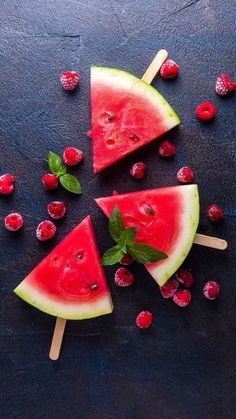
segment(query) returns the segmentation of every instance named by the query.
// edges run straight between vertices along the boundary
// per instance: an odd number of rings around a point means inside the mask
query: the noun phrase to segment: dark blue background
[[[224,99],[214,93],[215,78],[224,70],[235,76],[235,2],[211,0],[147,0],[83,0],[7,0],[1,2],[0,25],[0,172],[12,172],[16,178],[15,193],[9,197],[0,197],[0,263],[0,354],[1,364],[0,419],[9,419],[224,419],[234,419],[236,406],[235,357],[235,275],[235,240],[236,236],[235,181],[235,95]],[[118,289],[113,284],[114,268],[106,269],[115,306],[114,315],[82,322],[69,322],[60,359],[56,364],[49,361],[48,352],[55,320],[26,304],[12,293],[13,289],[65,234],[89,213],[92,215],[100,250],[104,251],[111,243],[105,232],[107,222],[93,201],[94,197],[110,194],[114,188],[121,192],[176,184],[176,171],[186,163],[193,168],[200,189],[202,213],[200,231],[226,238],[230,247],[225,253],[194,246],[184,266],[191,268],[195,278],[192,306],[184,310],[161,298],[155,283],[140,264],[132,267],[137,279],[131,289]],[[89,103],[89,69],[91,64],[115,66],[141,76],[159,48],[166,48],[180,66],[180,75],[176,81],[155,80],[154,84],[170,101],[182,118],[181,126],[167,136],[174,140],[179,152],[171,163],[158,158],[156,141],[100,175],[94,175],[92,171],[90,140],[84,135],[90,126]],[[45,161],[48,149],[61,154],[66,145],[76,145],[85,152],[85,160],[82,166],[74,170],[81,180],[84,194],[76,198],[63,190],[48,194],[42,187],[40,177],[47,167]],[[49,200],[64,199],[68,204],[68,216],[59,226],[56,239],[48,244],[39,243],[35,237],[35,229],[38,223],[47,217],[46,206]],[[80,88],[73,94],[64,93],[57,77],[63,69],[77,69],[81,75]],[[211,124],[201,124],[195,117],[194,108],[204,100],[212,100],[217,107],[217,118]],[[5,230],[3,219],[11,211],[20,211],[26,220],[24,230],[16,236]],[[222,205],[226,213],[225,222],[217,227],[206,221],[206,208],[213,200]],[[219,301],[209,302],[202,296],[203,283],[210,278],[217,279],[222,287]],[[135,315],[142,309],[150,309],[155,315],[154,326],[144,333],[135,327]],[[139,183],[129,176],[130,164],[141,159],[149,164],[148,176]]]

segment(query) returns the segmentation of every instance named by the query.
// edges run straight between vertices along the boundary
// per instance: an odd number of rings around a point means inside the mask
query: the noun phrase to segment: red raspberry
[[[128,269],[121,267],[116,271],[114,281],[117,286],[122,287],[126,287],[131,285],[134,281],[134,277],[133,275]]]
[[[79,73],[78,73],[75,71],[65,71],[60,74],[60,81],[65,91],[71,91],[75,89],[78,84],[79,80]]]
[[[219,75],[216,81],[215,92],[222,96],[232,93],[235,89],[236,91],[236,83],[232,81],[228,75],[229,74],[223,74]]]
[[[191,298],[191,294],[189,290],[181,289],[176,292],[173,297],[173,301],[179,306],[181,307],[185,307],[190,304]]]
[[[147,169],[147,165],[142,162],[138,162],[134,164],[133,165],[130,170],[130,172],[131,176],[135,178],[140,179],[144,178]]]
[[[48,213],[53,219],[60,219],[64,216],[66,212],[66,208],[64,202],[58,201],[54,201],[50,203],[49,203],[47,207]]]
[[[214,118],[216,114],[216,109],[213,103],[209,102],[205,102],[201,104],[196,108],[196,114],[198,118],[204,121],[208,121]]]
[[[45,189],[49,190],[53,190],[57,189],[58,185],[59,184],[58,179],[56,175],[51,173],[47,173],[42,176],[42,182],[45,188]]]
[[[53,222],[46,220],[44,221],[42,221],[38,226],[36,230],[36,237],[41,241],[45,241],[50,239],[53,238],[56,233],[56,227]]]
[[[146,329],[150,327],[153,321],[153,314],[148,311],[141,311],[136,318],[136,323],[137,327],[141,328],[142,329]]]
[[[179,73],[179,66],[173,60],[169,59],[167,59],[163,64],[161,67],[160,71],[160,75],[165,79],[173,78],[177,76]]]
[[[64,161],[68,166],[72,166],[76,165],[82,161],[84,157],[83,154],[83,152],[73,147],[68,147],[64,149],[63,157]]]
[[[172,298],[175,293],[177,290],[179,286],[179,282],[176,279],[172,278],[171,277],[164,285],[160,287],[160,291],[163,297],[167,299],[170,298]]]
[[[133,263],[133,259],[128,253],[124,255],[120,261],[120,264],[125,265],[129,265]]]
[[[174,156],[176,153],[176,148],[174,144],[167,140],[166,140],[162,142],[159,147],[159,155],[162,157],[168,158]]]
[[[16,231],[20,229],[23,225],[24,222],[22,217],[21,214],[17,213],[12,213],[8,215],[7,215],[5,219],[5,227],[10,231]]]
[[[214,281],[207,281],[203,289],[203,293],[206,298],[212,300],[216,299],[217,298],[219,294],[220,288],[218,283]]]
[[[175,275],[177,280],[186,287],[188,288],[192,286],[194,281],[193,282],[193,277],[191,273],[187,270],[183,268],[180,268],[176,273]]]
[[[188,183],[192,182],[193,178],[193,173],[191,168],[187,166],[183,167],[177,172],[177,180],[182,183]]]
[[[12,193],[14,188],[14,183],[15,179],[13,175],[9,174],[4,174],[0,176],[0,194],[8,195]]]
[[[213,203],[208,208],[208,217],[211,221],[216,222],[221,221],[224,217],[224,212],[217,204]]]

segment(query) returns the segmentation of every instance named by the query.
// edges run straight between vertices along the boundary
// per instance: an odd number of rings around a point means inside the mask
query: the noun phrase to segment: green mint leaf
[[[127,246],[127,250],[133,259],[139,262],[144,264],[145,263],[156,262],[156,261],[164,259],[168,257],[166,254],[144,243],[138,243],[134,242],[133,244],[128,244]]]
[[[131,227],[133,228],[128,228],[122,231],[120,238],[118,242],[119,246],[121,247],[123,251],[126,251],[126,245],[128,244],[132,244],[134,241],[136,233],[136,228],[135,228]]]
[[[123,256],[123,252],[120,247],[121,246],[117,245],[107,250],[104,254],[102,258],[101,263],[104,266],[108,266],[113,265],[120,261]]]
[[[109,218],[109,223],[108,227],[109,233],[113,240],[117,242],[119,241],[122,231],[123,233],[124,227],[122,217],[120,212],[118,206],[115,206]]]
[[[57,176],[64,175],[67,171],[67,169],[65,165],[63,164],[61,159],[56,153],[49,151],[48,156],[48,162],[51,172]]]
[[[60,176],[59,179],[60,182],[63,187],[70,192],[77,194],[81,194],[82,192],[80,183],[77,178],[70,174],[67,173]]]

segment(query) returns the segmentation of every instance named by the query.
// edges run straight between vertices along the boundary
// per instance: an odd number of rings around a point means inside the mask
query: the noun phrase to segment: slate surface
[[[234,419],[236,406],[235,365],[235,260],[236,254],[235,189],[235,97],[222,99],[214,94],[215,77],[222,71],[235,71],[235,0],[225,2],[202,0],[155,1],[101,0],[82,1],[78,0],[6,0],[1,3],[0,26],[0,172],[13,172],[17,180],[15,193],[9,198],[1,197],[0,258],[0,354],[1,366],[0,419]],[[54,319],[30,307],[12,294],[12,290],[58,241],[89,212],[93,218],[100,250],[104,251],[110,243],[105,231],[106,220],[94,203],[94,197],[110,194],[112,190],[127,191],[176,184],[176,171],[184,164],[191,164],[200,188],[202,216],[200,231],[226,238],[229,242],[229,250],[223,253],[194,246],[185,264],[192,269],[196,281],[191,306],[184,310],[161,298],[156,285],[141,266],[133,266],[132,270],[137,278],[135,285],[128,290],[116,289],[112,282],[114,268],[106,269],[116,310],[112,316],[81,322],[69,322],[60,359],[56,364],[49,361],[48,350],[54,324]],[[174,82],[158,79],[153,83],[170,101],[182,118],[182,125],[169,135],[177,145],[178,154],[172,162],[162,161],[157,154],[157,142],[150,145],[100,175],[93,175],[91,161],[91,144],[85,133],[89,128],[89,66],[95,64],[120,67],[141,76],[158,49],[165,47],[181,67],[181,76]],[[82,197],[74,197],[65,192],[45,193],[39,180],[46,167],[44,160],[49,149],[60,154],[66,145],[76,145],[85,152],[85,163],[74,172],[80,177],[84,191]],[[37,223],[46,217],[46,204],[53,199],[64,199],[68,204],[68,217],[61,223],[55,242],[43,245],[36,240],[34,234]],[[81,76],[80,88],[74,95],[63,92],[58,81],[58,72],[67,69],[79,69]],[[207,99],[215,102],[219,113],[212,124],[200,124],[193,115],[196,105]],[[14,236],[4,229],[2,217],[15,209],[25,216],[25,230]],[[224,224],[216,227],[208,223],[205,216],[207,205],[214,200],[225,208],[226,218]],[[220,300],[213,302],[205,301],[201,292],[204,282],[210,278],[218,279],[222,290]],[[154,312],[155,324],[144,334],[134,326],[136,313],[145,308]],[[145,180],[138,184],[128,175],[130,163],[141,159],[149,164],[149,172]]]

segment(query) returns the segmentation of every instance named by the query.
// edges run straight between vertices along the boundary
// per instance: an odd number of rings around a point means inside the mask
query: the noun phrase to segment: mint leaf
[[[56,153],[49,151],[48,156],[48,162],[51,172],[57,176],[64,175],[67,171],[67,169],[65,165],[63,164],[61,159]]]
[[[118,206],[115,206],[109,218],[109,223],[108,228],[110,236],[112,237],[114,241],[118,242],[120,238],[122,231],[123,233],[124,227],[122,217],[119,209]]]
[[[120,261],[123,256],[123,252],[120,247],[121,246],[117,245],[107,250],[104,254],[102,258],[101,263],[103,266],[107,266],[115,264]]]
[[[66,173],[67,174],[62,174],[59,178],[59,180],[61,184],[64,188],[70,192],[77,194],[81,194],[82,192],[80,183],[77,178],[70,174]]]
[[[131,227],[131,228],[124,229],[120,236],[120,238],[118,242],[119,246],[123,249],[122,250],[126,251],[126,245],[128,244],[132,244],[134,241],[136,233],[136,228]]]
[[[156,261],[164,259],[168,257],[165,253],[158,250],[144,243],[137,243],[133,242],[135,243],[129,244],[127,246],[127,250],[133,259],[141,263],[145,263],[156,262]]]

